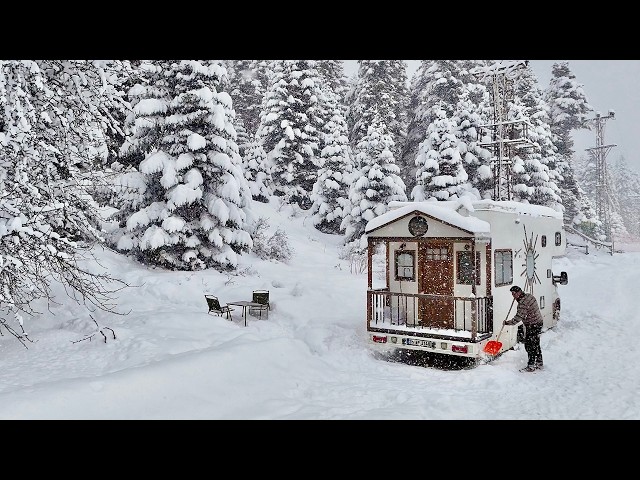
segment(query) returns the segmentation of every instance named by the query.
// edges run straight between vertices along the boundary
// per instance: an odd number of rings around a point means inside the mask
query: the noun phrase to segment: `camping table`
[[[245,327],[247,326],[247,307],[260,307],[263,305],[261,304],[256,302],[250,301],[234,301],[230,302],[227,302],[227,305],[230,305],[241,306],[243,310],[243,315],[244,319]]]

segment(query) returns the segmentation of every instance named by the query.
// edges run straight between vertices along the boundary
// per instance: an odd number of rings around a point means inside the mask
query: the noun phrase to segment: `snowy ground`
[[[125,316],[92,314],[100,326],[112,328],[116,337],[96,335],[90,340],[78,341],[97,330],[87,311],[61,297],[67,303],[24,323],[32,342],[26,348],[6,332],[0,339],[0,419],[640,419],[640,372],[636,369],[640,320],[635,289],[640,283],[640,248],[612,255],[592,248],[588,256],[574,248],[554,264],[554,271],[568,271],[569,285],[561,286],[562,318],[558,326],[540,337],[546,370],[529,375],[517,372],[527,361],[522,345],[491,362],[469,369],[448,369],[382,360],[370,350],[365,333],[366,273],[351,273],[349,263],[339,258],[340,238],[318,233],[307,218],[290,216],[290,210],[257,204],[257,212],[285,230],[295,254],[288,265],[244,255],[239,274],[230,276],[212,272],[169,272],[144,268],[107,250],[98,253],[111,273],[137,286],[119,294],[120,310],[132,312]],[[214,293],[224,302],[250,299],[252,289],[268,288],[273,307],[267,320],[250,316],[246,328],[237,307],[232,320],[208,314],[204,293]]]

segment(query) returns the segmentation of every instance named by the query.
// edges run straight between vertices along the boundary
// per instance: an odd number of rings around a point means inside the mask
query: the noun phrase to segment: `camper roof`
[[[364,229],[366,234],[415,211],[422,213],[474,234],[487,234],[491,231],[489,223],[473,216],[473,211],[492,211],[525,215],[550,217],[562,220],[562,213],[545,206],[527,204],[513,201],[472,200],[465,196],[462,199],[443,201],[401,202],[394,201],[389,203],[389,211],[369,221]]]
[[[455,209],[460,206],[460,202],[454,201],[449,201],[435,202],[427,201],[425,202],[391,202],[397,205],[390,205],[391,210],[369,221],[365,228],[365,233],[368,233],[409,214],[416,211],[432,217],[474,234],[491,232],[489,223],[474,217],[464,216]]]
[[[533,216],[545,216],[559,219],[563,219],[563,214],[549,207],[539,205],[535,205],[512,201],[495,201],[486,199],[472,202],[458,202],[461,206],[463,206],[470,211],[481,210],[489,210],[500,211],[518,214],[525,214]],[[471,209],[467,206],[470,203]]]

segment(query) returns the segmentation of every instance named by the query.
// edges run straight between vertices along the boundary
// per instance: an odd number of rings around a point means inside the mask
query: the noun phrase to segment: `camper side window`
[[[410,281],[414,281],[415,269],[415,251],[408,251],[395,251],[395,270],[396,274],[395,276],[395,280]]]
[[[512,250],[496,250],[494,255],[495,259],[495,285],[498,286],[510,284],[513,282]]]
[[[463,284],[470,285],[473,283],[474,267],[471,262],[471,252],[465,251],[459,251],[457,254],[457,263],[456,267],[457,275],[457,284]],[[476,285],[480,285],[480,252],[475,252],[476,254],[475,271]]]

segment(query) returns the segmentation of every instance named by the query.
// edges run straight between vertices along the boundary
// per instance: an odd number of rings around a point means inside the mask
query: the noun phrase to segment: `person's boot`
[[[519,370],[521,372],[535,372],[536,370],[536,369],[535,365],[527,365],[527,366]]]

